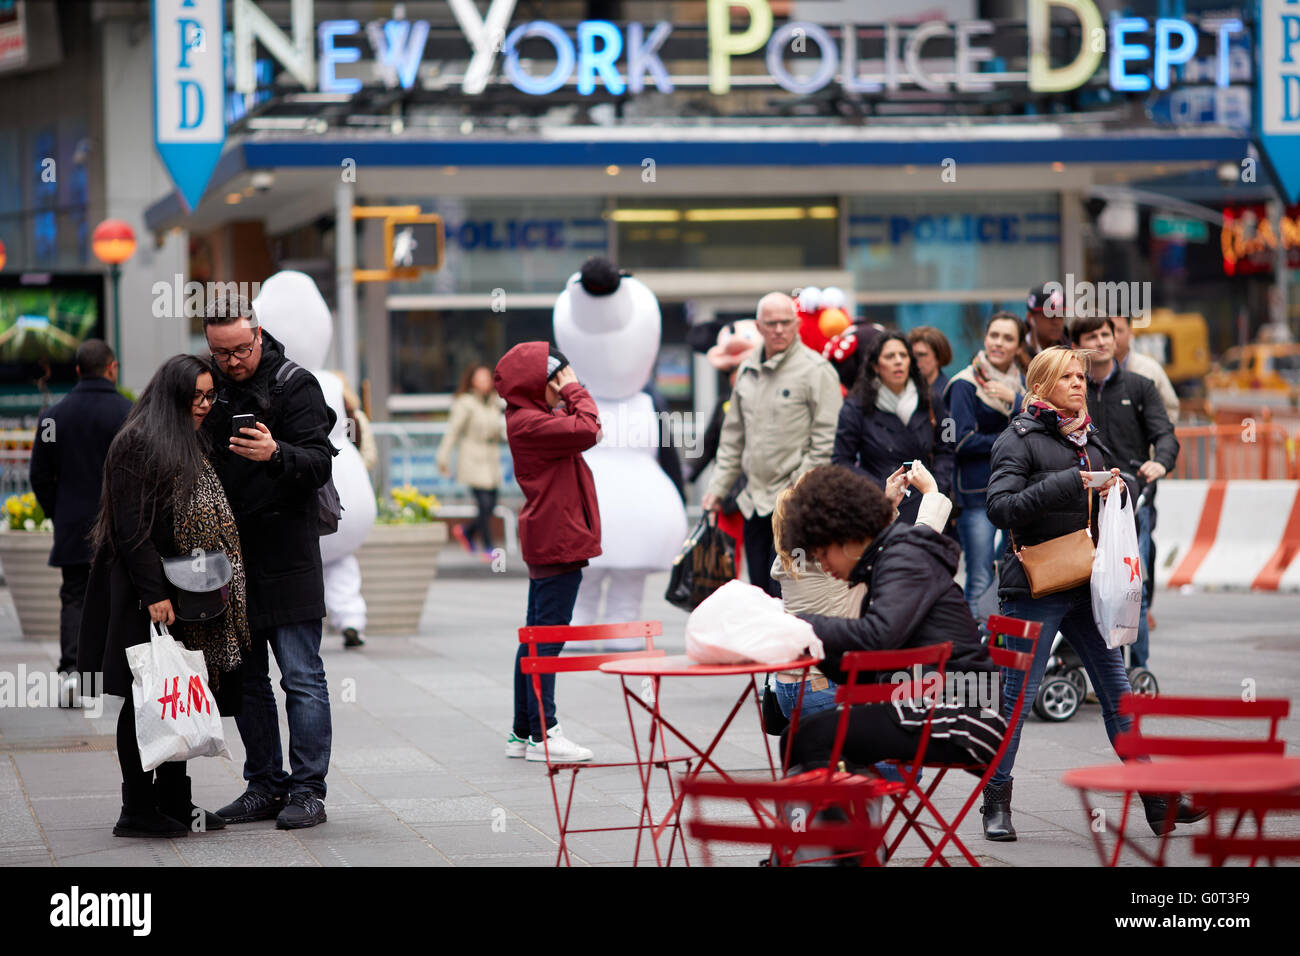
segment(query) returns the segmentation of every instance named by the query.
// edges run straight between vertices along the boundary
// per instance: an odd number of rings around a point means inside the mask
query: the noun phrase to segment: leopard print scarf
[[[176,621],[173,627],[175,636],[189,649],[202,651],[208,667],[209,686],[216,690],[222,673],[236,669],[251,646],[246,607],[246,580],[236,523],[221,485],[210,463],[205,458],[203,469],[188,500],[175,497],[173,530],[178,553],[185,554],[195,551],[222,551],[228,556],[233,570],[229,593],[229,604],[225,613],[215,620],[200,622]]]

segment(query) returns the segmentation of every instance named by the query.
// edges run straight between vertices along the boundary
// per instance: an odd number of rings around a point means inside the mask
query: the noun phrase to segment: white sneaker
[[[512,731],[508,735],[505,750],[505,756],[508,758],[520,758],[524,757],[527,749],[527,739],[517,737]]]
[[[547,732],[550,759],[554,763],[582,762],[593,758],[593,751],[577,744],[564,737],[558,723]],[[542,743],[532,741],[531,736],[527,743],[526,760],[546,762],[548,749]]]

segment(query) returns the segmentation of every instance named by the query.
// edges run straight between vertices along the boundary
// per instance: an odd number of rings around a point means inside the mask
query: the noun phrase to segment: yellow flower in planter
[[[7,498],[4,504],[4,511],[8,529],[14,531],[45,531],[52,530],[52,522],[47,518],[34,493],[30,492],[20,495],[14,495]]]
[[[388,499],[379,499],[377,522],[381,524],[404,524],[427,523],[435,520],[435,516],[440,504],[435,496],[421,494],[418,489],[410,485],[390,488]]]

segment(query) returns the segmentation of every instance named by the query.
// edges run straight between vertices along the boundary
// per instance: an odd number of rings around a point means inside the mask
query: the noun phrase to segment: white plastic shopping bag
[[[1099,518],[1098,538],[1091,578],[1091,599],[1095,622],[1109,649],[1136,642],[1141,611],[1142,587],[1142,573],[1134,514],[1127,487],[1121,481],[1115,485],[1104,501]]]
[[[755,586],[733,579],[716,590],[693,610],[686,624],[686,654],[693,661],[706,664],[724,664],[756,662],[772,664],[787,662],[808,655],[820,660],[824,657],[824,651],[810,624],[785,612],[781,601]]]
[[[224,737],[221,718],[206,678],[207,668],[202,652],[187,650],[171,636],[165,625],[151,625],[151,640],[125,649],[133,676],[132,693],[137,735],[142,768],[148,771],[167,761],[204,756],[230,756]]]

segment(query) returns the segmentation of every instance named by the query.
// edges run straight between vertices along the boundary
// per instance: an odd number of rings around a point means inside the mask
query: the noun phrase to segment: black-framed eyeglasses
[[[205,392],[195,391],[192,400],[193,407],[199,407],[205,404],[210,406],[215,404],[218,392],[214,389]]]
[[[249,357],[252,353],[256,345],[256,338],[248,344],[234,349],[210,349],[211,356],[215,361],[223,363],[228,362],[232,357],[242,359]]]

